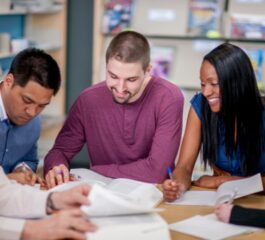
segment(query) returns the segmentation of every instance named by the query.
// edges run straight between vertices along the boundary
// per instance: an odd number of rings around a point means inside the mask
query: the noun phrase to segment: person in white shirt
[[[66,191],[49,193],[51,192],[42,191],[26,185],[22,186],[14,181],[9,180],[3,171],[2,167],[0,167],[0,239],[10,240],[17,239],[62,239],[66,238],[77,239],[85,239],[85,233],[87,232],[96,230],[96,226],[84,217],[80,209],[80,205],[89,204],[87,196],[91,188],[87,185],[81,185]],[[33,219],[43,217],[56,211],[59,212],[43,219]]]

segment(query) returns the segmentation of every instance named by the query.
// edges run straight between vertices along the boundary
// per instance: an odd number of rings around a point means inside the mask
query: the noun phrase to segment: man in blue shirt
[[[15,57],[7,74],[0,83],[0,164],[10,179],[13,179],[23,184],[33,184],[37,181],[41,182],[40,178],[36,176],[35,172],[38,164],[37,149],[37,143],[40,133],[40,119],[38,115],[50,102],[52,96],[58,92],[61,82],[61,78],[59,68],[55,60],[48,54],[40,50],[32,48],[24,50]]]

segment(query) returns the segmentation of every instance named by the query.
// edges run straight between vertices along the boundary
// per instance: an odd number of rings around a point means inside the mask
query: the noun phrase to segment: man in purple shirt
[[[91,170],[112,178],[127,178],[154,183],[161,183],[167,176],[167,168],[173,166],[180,143],[182,128],[183,96],[179,88],[167,81],[157,77],[150,76],[150,49],[147,39],[142,35],[133,31],[125,31],[115,36],[108,47],[106,54],[106,80],[83,91],[73,105],[66,121],[56,140],[55,144],[46,157],[44,162],[45,174],[48,187],[52,187],[56,185],[69,180],[69,162],[81,149],[86,143],[91,160]]]

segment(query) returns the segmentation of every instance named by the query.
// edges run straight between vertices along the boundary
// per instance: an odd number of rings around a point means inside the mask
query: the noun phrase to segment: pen
[[[82,180],[82,177],[76,174],[74,174],[70,173],[70,178],[73,180],[78,180],[78,181]]]
[[[175,179],[173,177],[173,175],[172,168],[170,167],[168,167],[167,170],[168,175],[171,180]]]

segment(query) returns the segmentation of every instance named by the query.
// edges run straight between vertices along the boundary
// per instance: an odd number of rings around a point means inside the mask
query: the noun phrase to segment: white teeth
[[[212,99],[207,99],[209,103],[210,104],[214,104],[218,102],[219,100],[219,98],[210,98]]]

